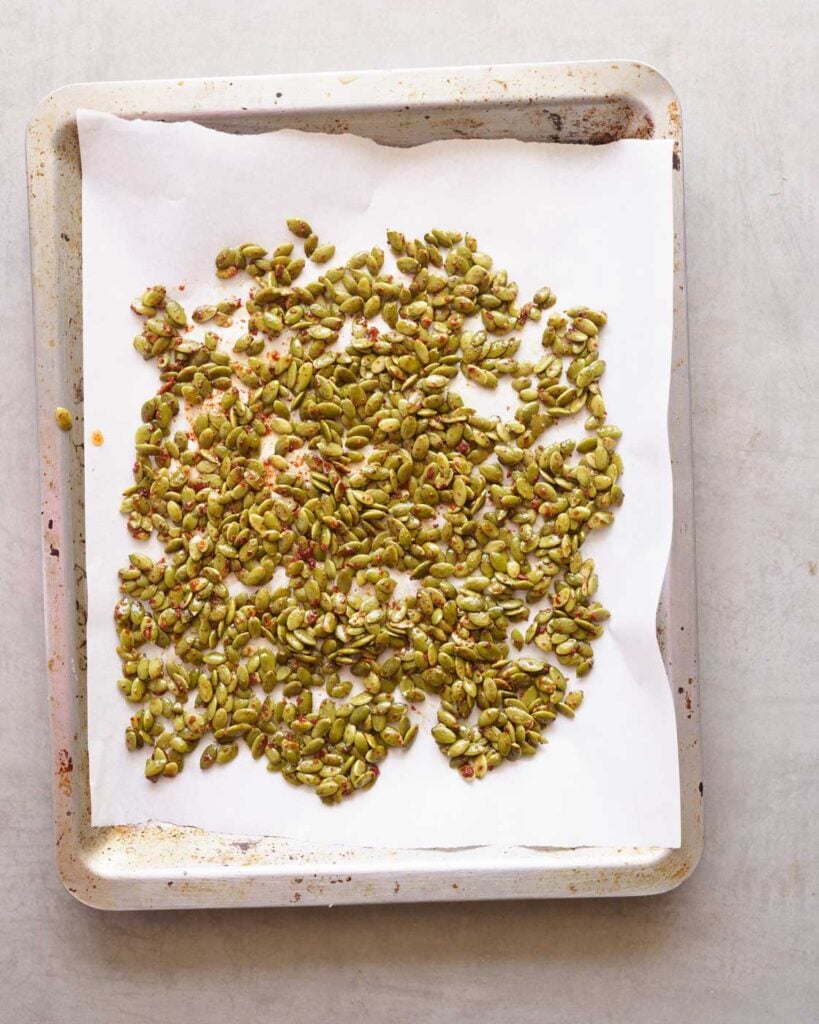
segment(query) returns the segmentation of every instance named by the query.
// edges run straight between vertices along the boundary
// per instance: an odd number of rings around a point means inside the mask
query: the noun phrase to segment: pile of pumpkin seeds
[[[518,288],[469,235],[435,229],[416,241],[388,230],[394,272],[377,246],[330,268],[336,247],[321,242],[308,223],[296,218],[286,223],[295,239],[270,250],[251,242],[225,248],[215,258],[217,278],[250,277],[248,297],[214,301],[188,312],[161,286],[149,287],[131,306],[145,321],[134,348],[159,367],[159,389],[142,407],[133,476],[122,506],[131,536],[163,550],[155,560],[142,548],[119,573],[121,597],[114,610],[123,695],[136,707],[125,732],[128,749],[147,752],[145,775],[153,781],[177,776],[194,750],[201,770],[228,763],[245,743],[253,757],[294,785],[309,785],[326,804],[373,785],[390,750],[410,747],[418,731],[416,708],[430,694],[440,702],[432,735],[452,767],[468,780],[538,750],[548,725],[561,715],[572,719],[584,696],[568,679],[589,673],[608,612],[595,598],[598,576],[582,545],[589,534],[610,525],[623,498],[617,428],[606,423],[599,344],[606,314],[583,306],[549,314],[557,299],[547,287],[519,305]],[[490,390],[507,377],[518,398],[513,418],[480,415],[465,403],[459,377]],[[529,363],[516,359],[524,328],[542,320],[542,358]],[[583,439],[548,441],[548,433],[578,412],[586,415]],[[308,260],[315,268],[314,280],[300,285]]]

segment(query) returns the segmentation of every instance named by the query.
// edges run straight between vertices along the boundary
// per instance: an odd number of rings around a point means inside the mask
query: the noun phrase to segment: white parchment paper
[[[670,544],[672,505],[666,418],[672,332],[672,143],[630,140],[597,147],[476,140],[443,141],[409,149],[384,148],[366,139],[292,132],[237,137],[187,123],[125,121],[103,113],[78,112],[82,159],[86,527],[88,590],[88,728],[93,826],[161,821],[225,832],[273,835],[345,845],[391,847],[680,845],[680,819],[677,743],[672,697],[655,637],[656,609]],[[120,673],[111,611],[118,598],[117,572],[135,546],[118,511],[122,490],[130,484],[134,434],[141,405],[158,387],[156,366],[142,361],[130,344],[141,325],[128,306],[147,285],[162,281],[188,310],[217,296],[246,292],[246,283],[216,281],[212,257],[222,246],[253,238],[269,248],[290,239],[283,222],[292,215],[307,218],[341,258],[384,241],[387,226],[418,238],[433,226],[469,231],[520,286],[521,302],[546,283],[558,294],[558,308],[584,303],[610,314],[600,351],[608,366],[603,384],[610,422],[621,425],[626,499],[613,527],[589,538],[584,549],[597,560],[601,600],[613,612],[607,631],[595,646],[595,670],[580,683],[587,697],[574,722],[560,719],[548,730],[549,743],[535,757],[506,765],[471,786],[448,768],[426,728],[409,751],[390,754],[375,788],[329,809],[304,788],[292,788],[242,750],[230,766],[200,773],[197,754],[179,778],[150,785],[142,776],[144,753],[129,754],[123,732],[132,709],[115,686]],[[511,392],[471,389],[467,401],[486,412],[511,411]],[[583,436],[582,417],[548,431],[547,440]],[[535,324],[526,331],[519,359],[542,352]],[[103,445],[91,444],[93,430],[103,434]]]

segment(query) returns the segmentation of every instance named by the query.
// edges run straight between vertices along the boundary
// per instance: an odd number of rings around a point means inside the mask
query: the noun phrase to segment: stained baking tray
[[[28,128],[27,150],[42,483],[43,563],[57,865],[67,890],[85,903],[110,909],[315,904],[654,894],[674,888],[694,870],[702,850],[702,795],[699,719],[690,412],[684,253],[680,107],[672,88],[654,68],[632,61],[591,62],[72,85],[51,94],[39,106]],[[256,133],[285,127],[333,133],[352,132],[386,144],[408,146],[446,138],[516,138],[522,140],[600,144],[620,139],[670,139],[674,141],[675,307],[669,422],[674,484],[674,523],[672,548],[657,618],[657,632],[675,701],[681,774],[682,840],[681,848],[483,848],[408,850],[327,847],[273,838],[244,838],[166,825],[91,828],[86,730],[86,591],[83,498],[81,243],[81,173],[75,113],[81,106],[129,117],[193,121],[228,132]],[[55,425],[53,410],[59,403],[74,407],[77,425],[68,444]]]

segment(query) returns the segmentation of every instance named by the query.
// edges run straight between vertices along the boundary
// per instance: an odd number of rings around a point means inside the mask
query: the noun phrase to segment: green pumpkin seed
[[[335,252],[335,246],[331,244],[325,244],[316,247],[310,254],[308,254],[312,262],[317,263],[324,263],[331,259]]]
[[[286,223],[289,230],[299,238],[306,238],[312,233],[312,229],[307,221],[297,218],[289,218]]]
[[[55,419],[60,429],[64,431],[69,431],[73,424],[73,418],[71,413],[65,407],[57,407],[55,411]]]

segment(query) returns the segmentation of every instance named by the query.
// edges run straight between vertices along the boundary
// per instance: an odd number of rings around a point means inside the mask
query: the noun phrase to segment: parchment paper
[[[129,122],[99,112],[78,112],[82,158],[86,526],[88,589],[88,726],[93,826],[161,821],[225,832],[275,835],[326,843],[384,847],[680,845],[680,817],[677,742],[672,698],[655,635],[655,615],[671,537],[671,479],[666,422],[672,329],[672,249],[671,142],[625,141],[597,147],[473,140],[444,141],[409,149],[384,148],[366,139],[292,132],[235,137],[189,123]],[[584,549],[597,560],[601,599],[613,616],[595,650],[595,670],[581,682],[587,698],[574,721],[559,719],[548,731],[549,743],[534,757],[498,769],[471,785],[452,772],[424,727],[411,751],[390,753],[375,788],[328,809],[304,787],[292,788],[242,750],[234,763],[202,774],[196,754],[178,779],[151,784],[142,775],[145,753],[129,754],[123,732],[132,709],[115,686],[120,673],[111,611],[118,598],[117,572],[135,546],[118,511],[122,489],[128,486],[140,406],[157,389],[157,367],[140,359],[130,343],[142,325],[128,305],[148,284],[163,282],[188,308],[247,287],[213,278],[213,256],[223,245],[253,239],[270,248],[290,238],[283,223],[290,216],[305,217],[342,257],[384,241],[387,226],[418,237],[434,226],[469,231],[520,286],[521,301],[546,283],[558,294],[558,308],[583,303],[609,312],[600,353],[607,362],[604,390],[610,421],[622,426],[625,500],[613,527],[589,538]],[[468,401],[489,412],[504,412],[511,406],[511,391],[470,389]],[[547,440],[583,436],[582,416],[548,432]],[[519,359],[542,352],[536,324],[527,331]],[[93,430],[103,433],[102,446],[90,443]]]

